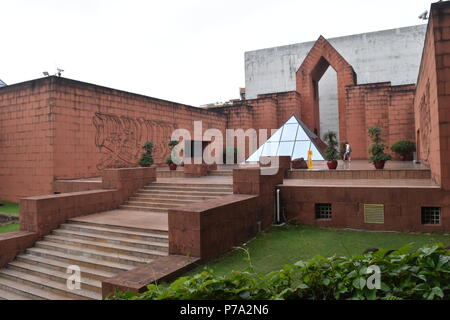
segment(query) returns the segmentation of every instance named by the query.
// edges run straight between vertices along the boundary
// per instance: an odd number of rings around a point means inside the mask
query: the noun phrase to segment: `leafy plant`
[[[150,300],[267,300],[271,299],[352,300],[402,300],[406,299],[423,300],[435,300],[450,299],[450,252],[441,244],[421,247],[413,252],[410,245],[394,251],[381,250],[352,257],[339,257],[335,256],[328,258],[317,257],[308,261],[300,261],[295,264],[284,266],[281,270],[265,274],[255,273],[250,265],[246,270],[233,272],[225,276],[217,276],[211,269],[206,269],[202,272],[189,277],[181,277],[169,285],[150,284],[146,292],[140,294],[130,293],[116,293],[115,299]],[[369,278],[373,273],[369,270],[371,266],[376,266],[380,273],[380,287],[370,289],[367,284]]]
[[[401,140],[395,143],[391,146],[391,150],[398,154],[403,156],[407,156],[416,151],[416,146],[414,142],[406,140]]]
[[[177,163],[178,162],[178,158],[176,159],[172,158],[172,154],[173,148],[175,148],[179,143],[179,141],[174,140],[170,140],[168,144],[170,151],[170,152],[169,156],[165,159],[165,163],[169,165],[174,164],[175,164],[175,160],[174,162],[175,159]]]
[[[385,153],[384,151],[387,146],[383,143],[383,141],[381,137],[381,128],[377,127],[371,127],[368,129],[368,133],[373,143],[369,148],[369,152],[371,156],[370,158],[370,162],[375,164],[375,163],[383,161],[388,161],[392,159],[391,155]]]
[[[150,167],[153,163],[153,158],[152,154],[153,150],[153,144],[151,141],[147,141],[143,147],[143,148],[145,151],[142,155],[140,161],[139,160],[139,165],[143,167]]]
[[[326,144],[327,144],[327,148],[325,150],[325,157],[327,161],[335,161],[339,159],[338,149],[337,151],[338,145],[337,136],[336,132],[330,131],[329,131],[324,134],[323,139]]]

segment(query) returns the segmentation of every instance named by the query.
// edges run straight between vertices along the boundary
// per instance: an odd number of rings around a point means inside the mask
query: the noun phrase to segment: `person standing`
[[[345,146],[346,150],[345,148],[344,160],[347,161],[347,159],[350,163],[351,162],[351,158],[352,148],[348,141]]]

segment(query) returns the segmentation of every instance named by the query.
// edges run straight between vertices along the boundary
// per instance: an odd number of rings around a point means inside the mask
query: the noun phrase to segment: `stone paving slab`
[[[393,180],[389,179],[361,179],[357,180],[347,179],[284,179],[283,186],[293,186],[316,187],[369,187],[392,188],[441,188],[435,182],[430,179],[397,179]]]
[[[152,230],[157,230],[168,231],[168,218],[167,213],[148,212],[131,210],[116,209],[116,210],[107,211],[86,216],[79,217],[71,219],[71,221],[102,224],[114,226],[136,228]]]

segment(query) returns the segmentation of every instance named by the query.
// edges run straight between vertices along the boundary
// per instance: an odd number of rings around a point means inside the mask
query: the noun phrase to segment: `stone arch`
[[[298,70],[296,74],[296,82],[297,90],[301,95],[302,104],[301,115],[302,121],[304,121],[310,129],[321,135],[320,129],[318,83],[330,65],[336,71],[337,75],[338,97],[338,104],[340,140],[345,142],[346,138],[346,121],[345,117],[346,103],[346,94],[345,87],[351,85],[357,85],[357,78],[354,69],[323,36],[320,36],[311,49]]]

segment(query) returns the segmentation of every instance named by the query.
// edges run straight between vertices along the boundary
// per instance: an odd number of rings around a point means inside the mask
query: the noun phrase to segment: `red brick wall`
[[[382,137],[385,141],[386,145],[390,146],[397,141],[406,139],[414,142],[414,120],[413,103],[415,91],[415,85],[391,86],[389,82],[379,83],[346,87],[346,132],[347,140],[352,145],[353,153],[353,159],[368,159],[368,148],[371,142],[367,132],[369,127],[376,126],[382,128]]]
[[[432,4],[431,13],[427,31],[425,43],[417,86],[417,90],[414,102],[416,137],[419,148],[418,154],[420,160],[430,166],[433,179],[445,189],[450,189],[450,69],[450,5],[446,2]]]
[[[135,166],[142,152],[142,146],[148,139],[154,143],[154,157],[155,163],[162,163],[169,152],[167,145],[173,130],[179,128],[188,129],[193,134],[194,121],[203,121],[203,131],[209,128],[217,128],[223,132],[226,126],[226,116],[215,112],[111,89],[60,78],[54,78],[56,85],[55,114],[55,178],[61,179],[70,178],[80,178],[98,176],[101,169],[106,167],[117,166]],[[111,139],[119,139],[125,142],[122,149],[112,153],[107,149],[116,148],[118,144],[111,144]],[[112,161],[116,155],[118,160]]]
[[[391,147],[396,141],[403,140],[415,141],[415,136],[414,132],[415,128],[414,111],[414,107],[415,85],[405,85],[403,86],[395,86],[391,88],[390,108],[388,110],[389,132],[389,137],[387,142]]]
[[[169,151],[167,144],[174,129],[183,128],[190,130],[192,135],[194,121],[203,120],[203,131],[209,128],[216,128],[224,132],[228,116],[211,111],[80,82],[56,77],[49,77],[1,88],[0,93],[0,175],[0,200],[16,201],[22,197],[53,193],[53,179],[72,179],[99,176],[104,168],[113,167],[136,166],[142,152],[142,146],[148,139],[155,143],[154,157],[155,163],[162,163]]]
[[[437,188],[387,188],[375,187],[371,188],[363,187],[307,187],[281,186],[282,204],[288,219],[296,220],[303,224],[315,226],[341,228],[348,228],[381,231],[430,232],[450,232],[450,203],[447,193]],[[384,204],[384,224],[369,224],[364,222],[364,204]],[[421,225],[421,206],[442,207],[441,216],[441,225]],[[316,220],[315,215],[315,203],[332,203],[332,220]]]
[[[55,117],[52,96],[53,87],[49,81],[37,80],[1,88],[0,95],[0,200],[15,201],[20,197],[52,192],[53,182],[53,164],[54,130],[53,124]]]

